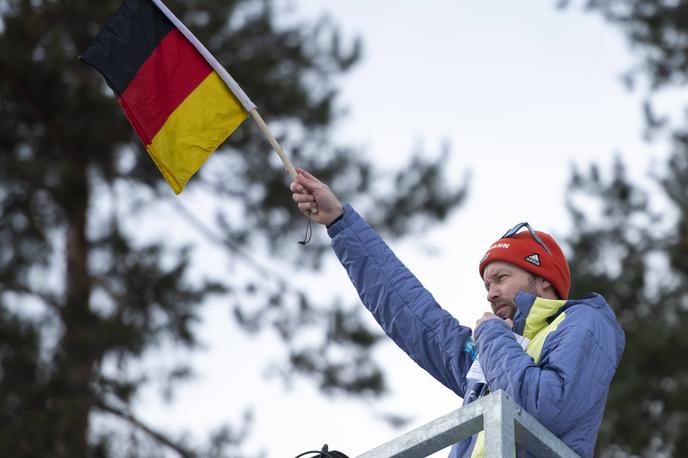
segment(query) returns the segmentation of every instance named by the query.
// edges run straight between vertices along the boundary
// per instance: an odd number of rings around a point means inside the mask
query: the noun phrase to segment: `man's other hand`
[[[297,204],[300,211],[307,215],[313,210],[317,208],[317,213],[311,215],[311,219],[316,222],[321,224],[328,225],[343,213],[343,208],[341,203],[328,186],[303,169],[297,169],[297,179],[291,184],[290,188],[293,193],[293,199]]]
[[[475,328],[477,329],[478,326],[484,322],[489,320],[496,319],[500,320],[502,319],[498,316],[490,312],[485,312],[482,317],[478,320],[477,320]],[[513,321],[510,319],[505,319],[507,320],[502,320],[511,328],[513,328]]]

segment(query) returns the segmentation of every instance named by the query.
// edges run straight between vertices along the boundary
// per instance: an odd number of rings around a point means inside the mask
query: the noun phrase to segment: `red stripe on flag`
[[[170,115],[177,107],[213,70],[208,63],[190,42],[175,28],[168,33],[141,67],[120,98],[119,102],[143,143],[148,145]]]

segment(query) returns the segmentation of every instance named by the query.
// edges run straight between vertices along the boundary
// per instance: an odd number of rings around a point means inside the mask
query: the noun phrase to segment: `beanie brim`
[[[500,239],[489,248],[480,262],[479,271],[482,279],[486,266],[493,262],[500,261],[512,264],[525,270],[534,275],[542,278],[550,282],[560,299],[567,299],[570,287],[570,272],[568,264],[561,249],[551,236],[542,232],[537,233],[549,249],[551,254],[527,232],[520,232],[511,237]]]

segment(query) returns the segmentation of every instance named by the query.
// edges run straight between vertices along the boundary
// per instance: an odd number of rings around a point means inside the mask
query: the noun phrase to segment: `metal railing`
[[[482,430],[485,430],[485,457],[513,458],[515,454],[515,443],[537,457],[560,457],[573,458],[579,456],[547,429],[519,406],[503,391],[499,390],[396,438],[361,455],[356,458],[414,458],[425,457],[456,443]]]

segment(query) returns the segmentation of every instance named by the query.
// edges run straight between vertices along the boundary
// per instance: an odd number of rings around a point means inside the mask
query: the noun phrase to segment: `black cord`
[[[313,454],[314,453],[319,454],[318,457],[314,457],[317,458],[323,455],[321,453],[320,451],[312,450],[314,451],[310,451],[304,452],[296,456],[295,458],[299,458],[309,454]]]
[[[318,454],[312,458],[330,458],[331,456],[328,451],[328,445],[324,444],[321,450],[322,451],[310,451],[302,453],[296,456],[295,458],[299,458],[308,454],[312,454],[314,453]],[[309,214],[310,216],[310,211]]]
[[[296,242],[299,244],[303,246],[310,242],[312,235],[312,229],[311,210],[309,210],[307,215],[308,219],[307,225],[304,237],[303,241]]]
[[[311,454],[318,454],[310,458],[349,458],[342,453],[335,450],[331,451],[328,450],[328,445],[324,444],[321,450],[319,451],[314,450],[305,452],[298,455],[294,458],[299,458]]]

